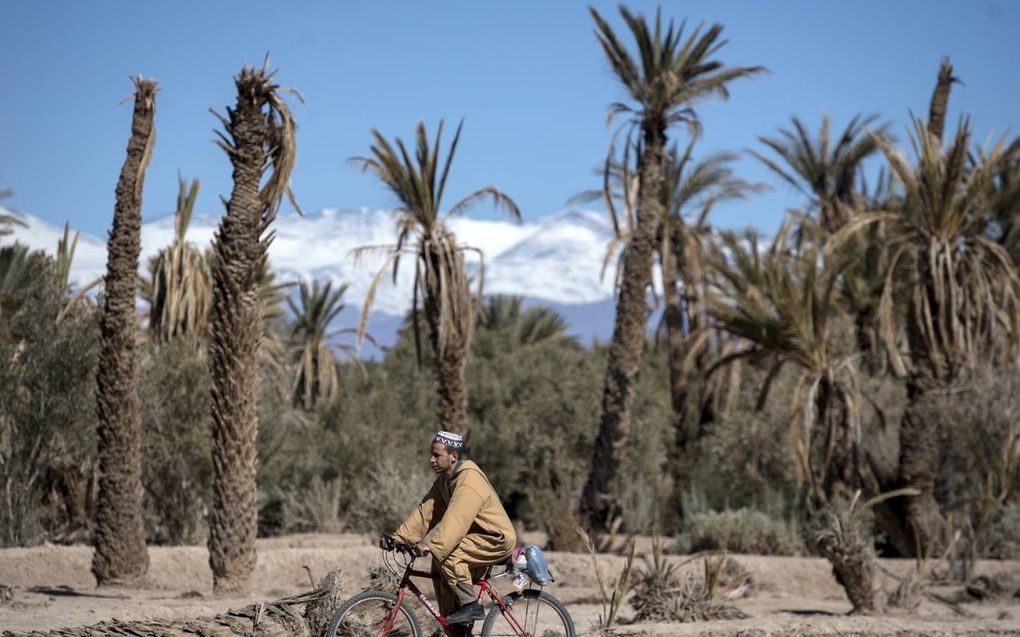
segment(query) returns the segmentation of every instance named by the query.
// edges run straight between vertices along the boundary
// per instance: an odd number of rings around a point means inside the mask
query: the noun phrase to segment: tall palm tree
[[[193,179],[189,185],[179,174],[179,189],[174,217],[175,235],[171,245],[160,250],[150,263],[151,288],[149,323],[149,331],[157,343],[164,343],[176,337],[187,335],[204,337],[208,322],[211,293],[211,274],[209,261],[198,247],[185,239],[189,227],[200,186],[199,179]]]
[[[430,146],[425,124],[419,121],[416,131],[416,146],[413,158],[399,137],[393,145],[373,128],[372,157],[357,157],[350,160],[364,171],[374,173],[398,199],[400,205],[393,211],[397,218],[397,241],[395,245],[363,247],[355,255],[370,251],[384,250],[388,256],[370,285],[364,304],[358,330],[359,336],[363,334],[375,292],[383,276],[392,265],[394,281],[402,255],[412,256],[415,264],[412,310],[416,342],[420,298],[437,367],[439,421],[446,430],[463,433],[467,431],[467,396],[463,373],[466,364],[474,318],[472,293],[464,261],[465,246],[458,244],[446,221],[486,197],[517,220],[521,213],[513,200],[493,186],[486,186],[470,194],[443,213],[442,203],[446,182],[462,129],[463,120],[458,126],[445,160],[439,160],[443,124],[441,120],[434,141]],[[483,275],[480,271],[478,283],[481,288]]]
[[[760,237],[752,230],[742,236],[727,232],[722,235],[725,257],[712,262],[713,269],[721,275],[714,281],[715,294],[709,297],[711,312],[722,328],[743,339],[749,346],[720,361],[720,366],[741,357],[769,361],[769,369],[758,399],[758,409],[763,407],[775,379],[787,363],[799,368],[792,406],[791,439],[798,476],[804,486],[805,504],[816,509],[840,493],[849,494],[860,486],[861,439],[859,411],[861,404],[854,362],[855,352],[841,349],[839,331],[848,319],[840,307],[835,284],[840,275],[841,264],[821,260],[818,248],[811,247],[797,254],[790,248],[791,221],[787,222],[764,255],[759,245]]]
[[[259,392],[259,354],[263,331],[258,282],[273,234],[268,231],[277,214],[282,197],[290,192],[288,184],[296,153],[294,119],[280,95],[285,90],[272,81],[275,73],[268,70],[268,59],[260,70],[245,66],[235,78],[237,102],[220,120],[225,130],[218,143],[233,164],[233,188],[213,244],[215,258],[212,273],[213,284],[209,354],[213,384],[211,406],[214,466],[213,499],[208,543],[215,590],[232,591],[245,590],[256,562],[255,541],[257,529],[256,476],[257,472],[257,403]]]
[[[1020,279],[1008,252],[987,233],[987,216],[995,201],[995,181],[1016,146],[1007,146],[1002,138],[976,161],[969,160],[970,122],[963,118],[953,141],[944,150],[935,134],[921,121],[915,119],[910,139],[916,160],[914,166],[886,139],[878,143],[904,189],[902,205],[889,211],[862,215],[830,239],[830,250],[840,249],[842,243],[872,223],[885,222],[893,256],[887,268],[879,310],[882,340],[897,373],[905,373],[908,402],[900,426],[899,480],[902,486],[919,489],[919,495],[905,498],[899,512],[905,533],[898,549],[906,553],[929,549],[944,525],[934,492],[940,437],[937,424],[923,412],[932,397],[981,360],[1002,366],[1012,363],[1020,350]],[[899,350],[892,306],[899,292],[904,292],[907,309],[905,328],[909,359]]]
[[[310,286],[302,280],[299,289],[299,304],[288,296],[287,303],[294,318],[290,334],[294,344],[292,352],[296,365],[292,389],[293,403],[308,411],[314,410],[320,402],[332,399],[338,393],[340,380],[336,359],[329,340],[342,333],[355,331],[349,327],[330,331],[328,327],[347,306],[341,301],[349,285],[343,283],[334,290],[330,281],[323,283],[315,279]],[[352,358],[356,353],[352,345],[345,343],[333,344]]]
[[[109,240],[97,375],[97,441],[99,480],[96,508],[95,550],[92,563],[92,572],[100,583],[130,580],[143,576],[147,572],[149,560],[146,548],[142,510],[140,406],[137,391],[135,294],[141,244],[141,209],[144,175],[151,156],[155,139],[154,125],[156,81],[137,77],[131,135],[117,187],[113,224]]]
[[[628,138],[640,131],[640,142],[638,203],[633,234],[624,251],[619,279],[617,307],[603,392],[602,411],[590,472],[582,493],[579,513],[591,528],[607,528],[611,519],[619,514],[617,472],[630,432],[630,410],[644,342],[647,313],[646,293],[650,280],[658,230],[663,216],[661,193],[663,187],[668,128],[676,124],[696,125],[696,114],[691,105],[694,100],[714,95],[727,98],[729,81],[763,72],[762,67],[727,67],[714,56],[726,42],[720,38],[723,26],[716,24],[703,31],[700,25],[684,40],[684,25],[675,26],[671,20],[664,29],[659,11],[651,28],[642,14],[634,14],[621,5],[620,12],[637,46],[637,58],[625,47],[610,26],[594,8],[589,10],[596,24],[595,33],[613,71],[628,92],[632,104],[615,103],[609,109],[609,121],[620,115],[627,115]]]

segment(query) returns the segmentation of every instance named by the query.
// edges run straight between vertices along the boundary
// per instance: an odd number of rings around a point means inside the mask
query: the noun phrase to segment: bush
[[[988,534],[986,557],[997,559],[1003,559],[1020,560],[1020,502],[1014,502],[1003,507],[995,521],[991,524]]]
[[[709,550],[721,550],[730,552],[769,555],[798,555],[803,553],[803,545],[798,531],[789,522],[774,520],[762,512],[746,508],[734,510],[700,512],[689,516],[677,541],[677,550],[683,554]]]
[[[207,362],[198,343],[182,337],[161,345],[150,347],[142,361],[139,390],[143,434],[142,443],[142,463],[146,530],[148,542],[156,544],[194,544],[204,542],[207,530],[207,510],[210,498],[213,479],[210,407],[211,381]]]
[[[95,369],[97,357],[98,323],[94,306],[84,301],[67,306],[55,278],[51,261],[40,253],[33,253],[27,265],[32,286],[18,291],[8,299],[7,308],[15,308],[0,322],[0,490],[5,494],[0,505],[0,546],[32,545],[49,538],[69,538],[85,532],[91,514],[95,448]]]
[[[407,517],[428,491],[435,477],[427,475],[421,462],[414,464],[401,464],[391,458],[384,458],[369,467],[367,474],[361,483],[352,489],[345,514],[345,521],[351,529],[360,532],[389,533],[395,530]]]

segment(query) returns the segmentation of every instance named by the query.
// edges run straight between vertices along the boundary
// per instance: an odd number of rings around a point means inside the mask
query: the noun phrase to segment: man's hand
[[[427,544],[419,542],[415,545],[421,556],[426,556],[430,554],[430,550]]]

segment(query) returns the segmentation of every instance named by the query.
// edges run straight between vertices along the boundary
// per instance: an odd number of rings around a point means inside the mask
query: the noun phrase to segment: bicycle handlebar
[[[382,536],[386,546],[383,550],[400,553],[406,553],[414,557],[422,557],[426,553],[419,549],[416,544],[413,543],[401,542],[390,536]]]

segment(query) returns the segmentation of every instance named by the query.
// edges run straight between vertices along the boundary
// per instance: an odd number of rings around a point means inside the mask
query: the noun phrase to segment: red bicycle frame
[[[404,574],[399,585],[396,604],[390,612],[383,626],[379,637],[383,637],[392,630],[408,589],[417,596],[419,601],[444,630],[448,637],[470,637],[470,630],[462,633],[447,622],[431,599],[418,588],[413,581],[413,577],[432,579],[436,577],[433,573],[413,569],[415,559],[412,557],[411,561],[406,565]],[[531,637],[519,623],[513,615],[509,606],[505,604],[500,596],[490,583],[491,566],[484,577],[477,580],[472,580],[473,584],[480,587],[477,599],[480,603],[486,593],[497,607],[498,606],[517,634],[523,637]]]

